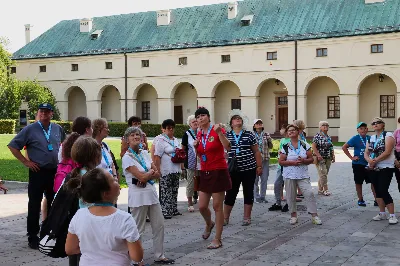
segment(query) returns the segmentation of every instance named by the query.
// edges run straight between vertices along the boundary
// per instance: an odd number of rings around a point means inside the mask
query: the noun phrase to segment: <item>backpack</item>
[[[54,258],[63,258],[67,256],[65,252],[65,245],[68,232],[68,228],[71,220],[79,208],[79,199],[77,195],[67,190],[66,184],[72,175],[68,174],[65,179],[65,181],[58,191],[52,203],[48,216],[43,223],[40,232],[39,251],[48,256]]]
[[[288,154],[288,150],[289,146],[288,143],[284,145],[283,144],[283,149],[285,150],[286,156]],[[301,146],[306,150],[306,143],[304,141],[300,141]]]
[[[78,164],[76,163],[71,159],[70,159],[66,161],[64,160],[58,164],[57,170],[56,174],[54,178],[54,188],[53,186],[54,192],[57,192],[62,185],[63,182],[66,177],[71,171],[77,167],[78,167]]]

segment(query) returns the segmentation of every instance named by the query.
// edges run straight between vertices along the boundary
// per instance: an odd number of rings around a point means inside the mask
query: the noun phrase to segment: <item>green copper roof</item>
[[[13,59],[21,59],[55,57],[138,52],[163,50],[262,43],[337,37],[394,32],[400,31],[400,0],[387,0],[383,3],[365,4],[365,0],[245,0],[238,2],[238,15],[235,19],[227,20],[227,4],[220,4],[196,7],[175,9],[171,11],[171,24],[167,26],[157,26],[156,12],[137,13],[93,18],[93,27],[92,32],[96,30],[103,30],[100,37],[95,40],[91,40],[90,33],[80,33],[79,20],[62,21],[13,54]],[[252,23],[248,26],[242,26],[240,20],[247,15],[254,15]]]

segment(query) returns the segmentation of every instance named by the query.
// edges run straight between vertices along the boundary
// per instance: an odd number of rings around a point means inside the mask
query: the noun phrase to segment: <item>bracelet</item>
[[[262,169],[262,166],[257,166],[257,170],[258,168]]]

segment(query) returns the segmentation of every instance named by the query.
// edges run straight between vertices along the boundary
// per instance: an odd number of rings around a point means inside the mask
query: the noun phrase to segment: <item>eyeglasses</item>
[[[320,126],[325,126],[329,127],[329,125],[327,124],[323,124]]]
[[[287,132],[296,132],[298,130],[294,129],[290,129],[292,130],[287,130]]]
[[[375,121],[377,122],[372,122],[371,124],[372,126],[382,124],[384,123],[381,121]]]

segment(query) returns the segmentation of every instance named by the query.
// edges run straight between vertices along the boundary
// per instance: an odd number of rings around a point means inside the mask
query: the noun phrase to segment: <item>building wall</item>
[[[197,109],[197,93],[196,88],[192,88],[190,83],[184,83],[180,85],[177,87],[174,97],[174,106],[182,106],[183,119],[183,123],[186,123],[187,119],[187,117],[194,114],[194,113]]]
[[[102,116],[101,107],[113,103],[107,110],[112,120],[125,120],[124,100],[128,100],[128,117],[135,114],[141,115],[141,101],[151,100],[151,119],[148,123],[160,123],[163,119],[174,117],[173,111],[175,105],[183,105],[183,118],[199,104],[209,108],[213,122],[227,120],[232,98],[240,98],[242,102],[242,110],[252,119],[260,117],[264,120],[269,131],[275,131],[276,123],[276,104],[270,88],[278,78],[285,87],[288,97],[288,121],[295,119],[295,48],[294,42],[251,45],[163,51],[128,54],[128,88],[125,96],[124,63],[124,55],[91,56],[49,59],[22,60],[17,62],[17,77],[24,79],[37,79],[52,90],[56,97],[62,117],[66,120],[70,117],[68,100],[71,87],[79,87],[85,92],[88,117],[94,118]],[[309,135],[315,133],[318,121],[327,119],[327,103],[326,96],[335,92],[340,98],[341,118],[328,120],[332,127],[330,131],[331,135],[339,136],[339,140],[345,141],[354,134],[354,126],[361,119],[369,121],[374,117],[379,115],[379,107],[375,101],[371,110],[361,112],[358,107],[359,101],[380,95],[376,91],[385,90],[389,86],[397,97],[400,85],[400,70],[398,48],[400,44],[400,33],[302,41],[298,41],[297,118],[305,120],[309,128]],[[383,81],[375,85],[375,89],[365,89],[360,90],[361,85],[366,78],[375,74],[382,74],[388,77]],[[370,54],[370,44],[384,44],[384,52],[380,54]],[[176,87],[187,82],[194,86],[197,96],[196,106],[194,104],[194,91]],[[107,94],[104,98],[102,93],[105,86],[114,86],[120,93]],[[328,57],[316,57],[316,48],[328,48]],[[266,53],[278,51],[278,60],[267,61]],[[220,63],[223,54],[231,54],[231,63]],[[188,57],[188,66],[178,66],[179,57]],[[141,65],[141,60],[150,60],[150,67],[144,69]],[[71,71],[71,63],[79,63],[79,71]],[[47,73],[39,73],[39,65],[47,65]],[[113,69],[109,70],[105,69],[105,62],[113,62]],[[396,107],[396,117],[400,115],[400,109]],[[394,128],[393,118],[389,127]]]
[[[117,88],[113,86],[107,86],[104,90],[101,97],[101,117],[113,122],[117,121],[121,121],[121,106],[120,99],[121,97],[119,92]]]
[[[74,87],[69,94],[68,101],[68,120],[70,120],[71,121],[80,116],[86,116],[87,114],[86,97],[84,92],[78,87]]]

